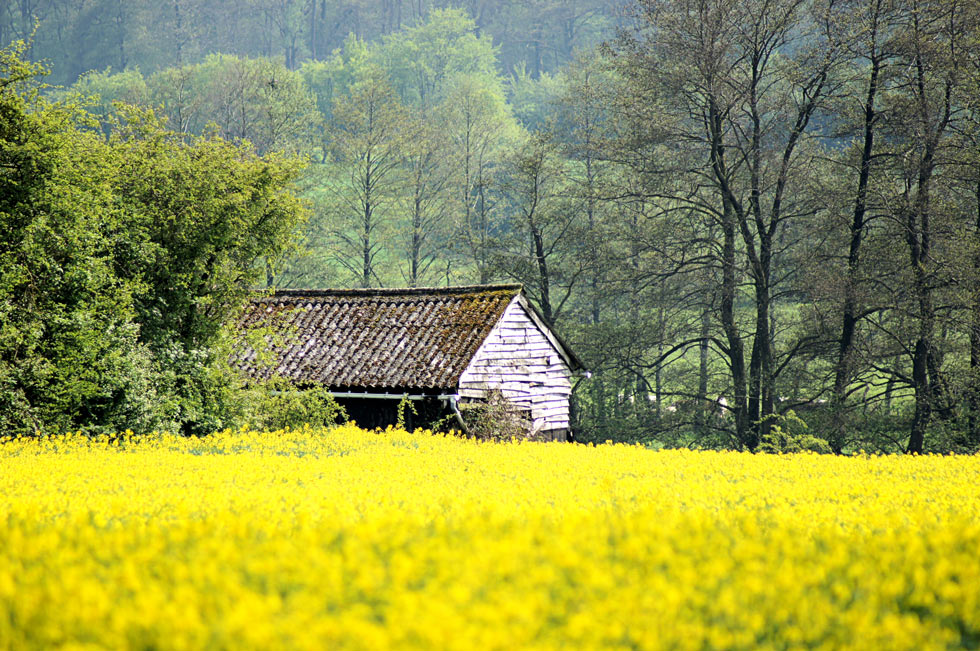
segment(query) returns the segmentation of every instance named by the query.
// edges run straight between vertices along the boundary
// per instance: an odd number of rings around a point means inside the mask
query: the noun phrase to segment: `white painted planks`
[[[504,397],[518,405],[529,408],[537,430],[545,431],[568,428],[568,403],[571,392],[571,370],[549,337],[523,307],[518,299],[514,299],[507,307],[501,319],[483,343],[460,378],[459,392],[462,398],[484,398],[489,390],[500,390]]]

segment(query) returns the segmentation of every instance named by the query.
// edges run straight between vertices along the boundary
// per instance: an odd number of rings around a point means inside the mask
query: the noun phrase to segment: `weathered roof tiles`
[[[448,390],[456,387],[460,376],[513,299],[520,293],[520,285],[406,289],[326,290],[281,290],[270,296],[260,296],[251,300],[242,318],[240,329],[270,328],[276,335],[273,347],[274,359],[270,365],[257,364],[257,352],[245,345],[235,359],[240,369],[253,377],[268,378],[274,373],[299,384],[318,384],[334,389],[423,389]]]

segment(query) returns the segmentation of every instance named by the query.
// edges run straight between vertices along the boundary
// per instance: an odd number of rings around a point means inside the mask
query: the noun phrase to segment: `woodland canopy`
[[[574,389],[579,440],[639,440],[653,445],[778,450],[975,451],[980,438],[980,8],[966,0],[637,0],[628,4],[598,0],[359,2],[353,0],[250,2],[245,12],[206,0],[151,2],[29,0],[0,16],[0,41],[34,33],[26,58],[51,61],[58,90],[4,90],[17,118],[3,128],[47,138],[50,149],[30,147],[14,164],[54,170],[1,199],[29,196],[49,214],[77,212],[70,233],[50,235],[73,243],[64,269],[87,259],[62,295],[45,298],[61,316],[43,323],[92,323],[92,331],[113,333],[91,343],[129,352],[116,358],[76,344],[40,345],[38,337],[56,336],[26,323],[5,329],[20,370],[2,380],[18,387],[38,376],[28,397],[10,391],[11,410],[47,394],[52,415],[71,412],[90,395],[123,395],[118,386],[146,386],[164,354],[198,370],[194,355],[213,356],[217,318],[246,287],[423,286],[517,281],[593,372]],[[83,395],[45,393],[61,361],[45,366],[28,350],[72,350]],[[49,260],[55,246],[11,217],[4,247],[33,246],[31,260]],[[26,250],[9,249],[1,287],[26,287],[54,267],[23,271]],[[187,414],[205,414],[206,373],[185,384],[181,370],[171,377]],[[159,231],[162,215],[179,215],[182,225]],[[48,155],[72,158],[70,167],[45,161]],[[102,398],[105,413],[129,403]],[[207,223],[206,243],[194,240]],[[304,220],[299,197],[312,209]]]

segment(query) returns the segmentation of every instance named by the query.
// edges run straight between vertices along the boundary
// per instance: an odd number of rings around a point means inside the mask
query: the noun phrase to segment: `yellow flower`
[[[648,450],[638,446],[489,443],[389,429],[378,433],[347,426],[331,430],[227,431],[196,440],[161,434],[90,439],[77,434],[39,439],[3,439],[0,452],[0,648],[333,649],[702,649],[711,648],[942,649],[973,644],[980,636],[980,460],[976,457],[843,457]]]

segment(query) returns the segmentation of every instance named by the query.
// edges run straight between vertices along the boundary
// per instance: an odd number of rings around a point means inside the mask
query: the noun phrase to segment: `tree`
[[[612,270],[613,254],[608,245],[614,226],[615,202],[611,199],[619,193],[617,173],[621,171],[621,167],[608,159],[609,142],[612,137],[613,114],[609,107],[617,91],[618,80],[609,68],[609,62],[600,58],[589,61],[580,61],[570,65],[558,79],[561,89],[550,103],[557,114],[557,124],[550,128],[557,129],[563,155],[572,163],[568,166],[569,190],[577,205],[575,209],[584,213],[583,231],[590,298],[587,318],[595,325],[601,321],[602,294],[606,291],[607,276]]]
[[[444,154],[448,148],[445,135],[439,128],[438,124],[423,115],[418,115],[412,120],[408,130],[404,163],[408,195],[402,202],[407,208],[408,219],[404,233],[399,236],[407,265],[407,270],[402,274],[410,287],[417,287],[424,278],[429,277],[434,264],[446,247],[449,232],[449,213],[450,205],[449,188],[452,172]]]
[[[487,0],[467,0],[463,6],[467,7],[481,29],[492,34],[501,45],[503,68],[511,75],[522,66],[536,78],[547,72],[554,72],[573,58],[577,50],[584,51],[599,43],[606,36],[611,36],[618,21],[618,14],[623,4],[606,0],[536,0],[517,2],[491,2]]]
[[[524,284],[525,291],[540,309],[546,323],[553,325],[582,275],[583,265],[589,259],[578,249],[583,240],[580,214],[567,199],[568,192],[565,168],[567,164],[553,143],[540,136],[531,136],[507,157],[501,183],[501,192],[508,202],[510,218],[504,228],[505,232],[494,245],[494,259],[504,273]]]
[[[892,132],[901,138],[900,148],[893,160],[892,172],[899,182],[899,190],[893,197],[893,219],[903,228],[912,280],[911,288],[915,304],[911,313],[917,325],[911,352],[911,382],[915,397],[915,409],[907,450],[919,453],[923,451],[926,431],[936,407],[948,408],[947,391],[935,338],[936,318],[935,291],[946,282],[941,256],[936,255],[943,218],[935,190],[956,115],[962,60],[969,42],[965,37],[972,31],[967,23],[974,19],[966,3],[909,0],[902,37],[901,60],[903,71],[894,90],[895,97],[901,104]]]
[[[88,105],[88,110],[96,115],[102,127],[104,133],[107,137],[115,114],[114,104],[118,102],[142,105],[148,104],[149,92],[145,79],[138,69],[130,69],[114,74],[110,67],[104,71],[89,73],[83,76],[70,89],[90,99],[93,103]]]
[[[835,420],[833,431],[829,433],[829,443],[839,453],[846,443],[845,420],[850,385],[857,376],[855,342],[859,326],[869,307],[866,300],[861,300],[866,276],[862,256],[866,238],[876,216],[881,214],[880,207],[874,203],[874,170],[881,153],[875,143],[882,125],[881,95],[883,87],[887,85],[888,68],[894,61],[895,4],[884,0],[855,2],[843,21],[845,47],[854,61],[853,79],[846,84],[842,93],[845,102],[852,102],[862,108],[852,123],[847,104],[838,111],[843,133],[854,133],[854,155],[844,157],[840,163],[857,176],[853,192],[849,196],[851,217],[846,236],[846,266],[843,271],[843,295],[841,303],[841,323],[835,362],[833,393]]]
[[[178,419],[186,433],[202,433],[229,424],[237,379],[227,365],[226,330],[249,291],[266,273],[266,265],[275,263],[288,251],[297,228],[306,217],[305,208],[290,188],[300,169],[297,161],[273,156],[259,158],[248,145],[237,146],[218,137],[191,137],[166,130],[163,121],[148,111],[132,108],[126,110],[111,142],[120,162],[114,174],[113,194],[126,215],[126,243],[117,243],[115,274],[139,285],[133,296],[134,319],[140,324],[140,339],[162,365],[178,410]]]
[[[403,184],[401,172],[406,140],[407,112],[380,71],[370,71],[351,87],[349,95],[337,98],[333,108],[334,126],[331,132],[331,152],[340,172],[334,194],[336,203],[330,208],[337,216],[335,235],[339,244],[338,263],[356,275],[361,287],[371,287],[373,282],[382,283],[375,262],[385,240],[382,231],[391,227],[393,210]]]
[[[91,73],[82,77],[70,90],[100,99],[88,109],[97,115],[108,131],[113,102],[120,102],[145,106],[161,106],[173,130],[201,135],[214,126],[225,139],[237,142],[249,141],[261,155],[270,152],[306,153],[313,150],[321,122],[314,97],[300,74],[271,59],[250,59],[213,54],[200,64],[164,69],[145,79],[137,69],[114,73],[109,69],[101,73]]]
[[[964,199],[968,238],[972,245],[969,267],[971,273],[967,275],[964,283],[968,288],[966,302],[970,314],[967,318],[969,338],[969,372],[966,384],[966,394],[968,406],[968,439],[973,449],[980,449],[980,57],[976,47],[965,50],[965,69],[963,86],[966,97],[964,103],[966,111],[961,137],[959,162],[961,171],[957,176],[957,184]],[[971,37],[974,44],[980,41],[980,33]]]
[[[195,83],[202,106],[201,119],[218,124],[222,137],[237,142],[249,141],[259,154],[275,151],[295,153],[309,151],[319,123],[315,102],[301,75],[272,59],[249,59],[220,55],[213,55],[194,68]],[[198,125],[194,132],[202,133],[206,127],[207,123]]]
[[[834,82],[833,74],[840,61],[839,47],[830,28],[830,6],[798,0],[740,3],[723,0],[693,0],[679,3],[642,0],[636,4],[641,30],[620,40],[618,53],[634,93],[662,113],[655,118],[655,136],[690,152],[684,171],[666,165],[655,171],[664,181],[657,190],[667,202],[713,215],[721,233],[721,322],[727,341],[724,347],[731,372],[733,405],[738,441],[754,450],[775,407],[775,381],[785,361],[778,363],[772,327],[774,293],[793,276],[778,270],[791,222],[816,214],[823,204],[808,186],[820,155],[812,136],[812,122]],[[755,316],[748,364],[744,356],[745,343],[736,318],[738,256],[744,255],[751,279]],[[796,355],[800,348],[794,345],[787,354]]]
[[[433,10],[424,22],[391,34],[372,50],[370,61],[386,71],[392,84],[406,104],[417,106],[423,111],[430,110],[444,99],[447,88],[459,76],[478,77],[488,84],[499,83],[495,48],[489,35],[479,35],[474,22],[463,10],[457,9]]]
[[[118,105],[109,141],[99,136],[96,122],[69,98],[55,105],[42,98],[36,77],[43,69],[21,62],[24,45],[0,51],[0,300],[0,426],[8,433],[48,432],[73,428],[101,431],[178,427],[186,433],[202,433],[232,423],[239,406],[238,380],[229,367],[226,331],[258,277],[287,250],[306,211],[290,187],[300,168],[296,160],[257,156],[249,146],[236,146],[216,136],[201,138],[165,130],[163,121],[147,110]]]
[[[138,327],[132,322],[134,282],[115,275],[112,263],[116,245],[122,241],[123,218],[115,205],[112,189],[114,155],[93,132],[76,129],[75,122],[85,116],[76,104],[47,102],[40,96],[37,78],[44,69],[20,60],[27,46],[20,42],[0,51],[0,347],[0,430],[9,435],[63,431],[77,427],[116,428],[153,426],[162,422],[155,418],[148,357],[137,341]]]
[[[445,128],[450,144],[448,155],[456,172],[451,183],[451,191],[457,220],[454,238],[457,256],[474,269],[473,276],[482,284],[489,282],[494,272],[490,254],[490,244],[497,221],[497,208],[494,190],[498,180],[498,165],[507,144],[517,138],[518,130],[498,88],[493,84],[487,85],[483,79],[465,76],[454,79],[445,101]]]

